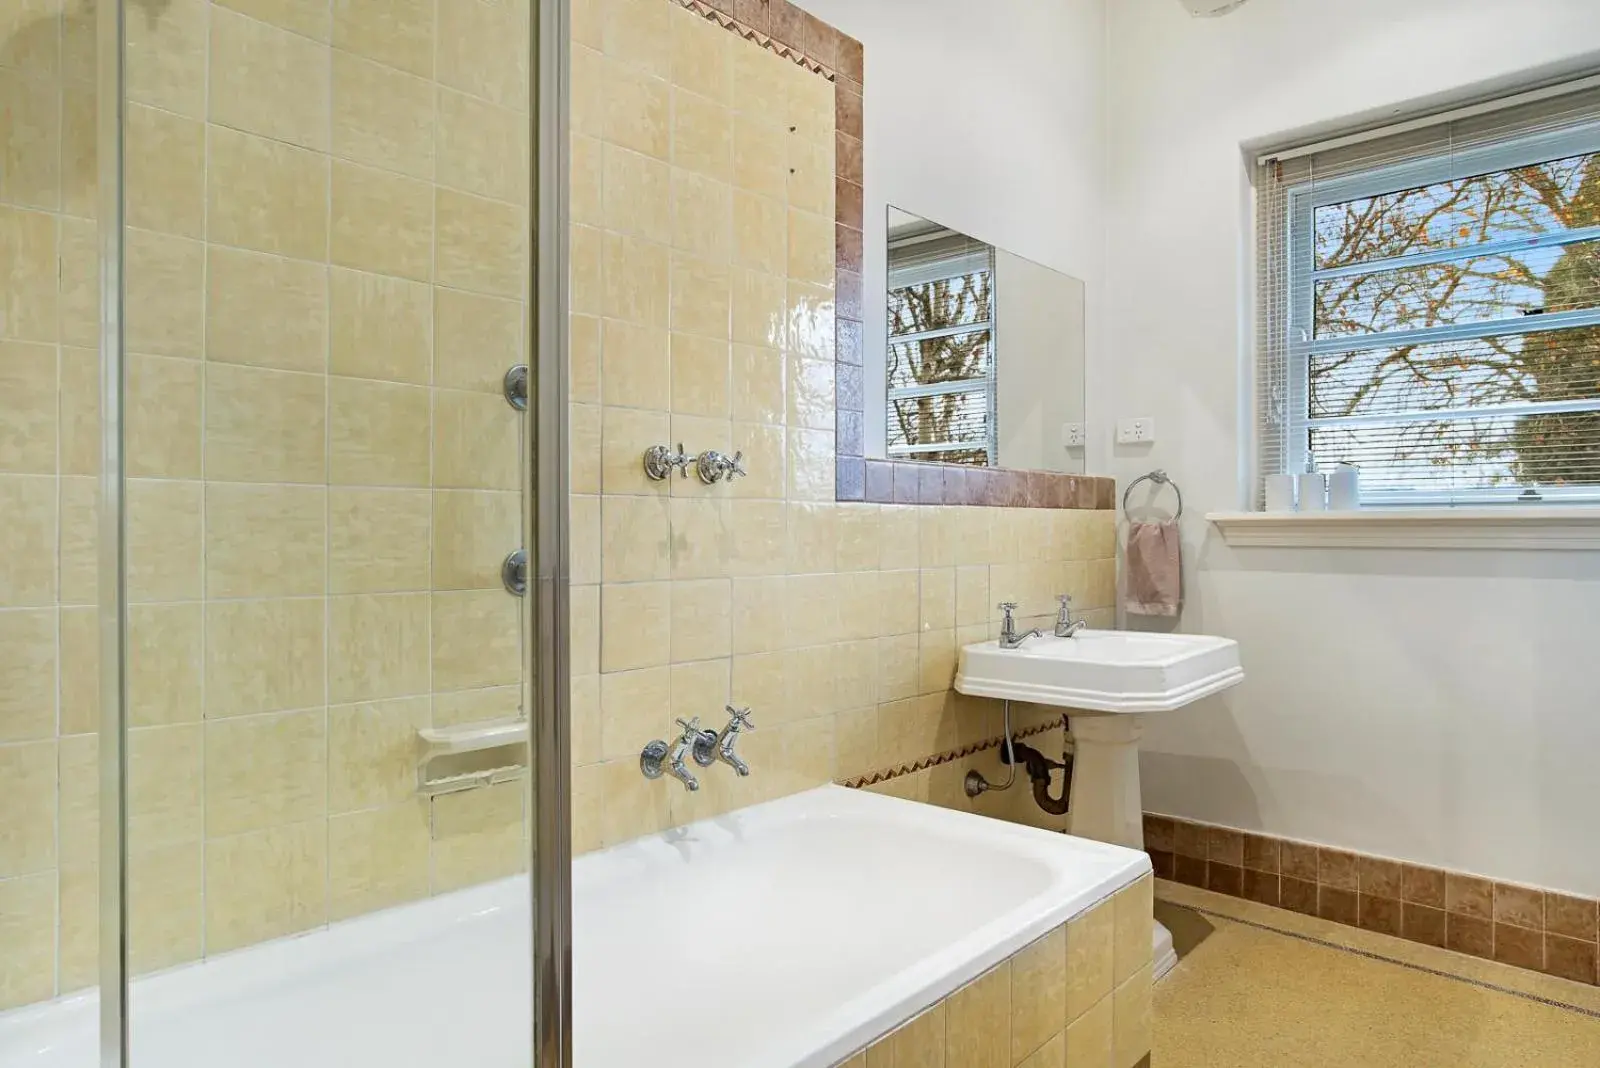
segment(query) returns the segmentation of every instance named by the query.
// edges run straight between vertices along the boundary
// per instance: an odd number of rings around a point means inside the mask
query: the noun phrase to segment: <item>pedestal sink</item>
[[[1138,755],[1143,713],[1174,710],[1239,683],[1244,677],[1236,641],[1213,636],[1084,630],[1067,639],[1050,635],[1029,639],[1017,649],[1002,649],[995,640],[963,647],[954,688],[965,694],[1065,708],[1074,745],[1068,824],[1073,835],[1144,849]],[[1169,933],[1158,923],[1155,928],[1156,977],[1162,976],[1176,961]]]

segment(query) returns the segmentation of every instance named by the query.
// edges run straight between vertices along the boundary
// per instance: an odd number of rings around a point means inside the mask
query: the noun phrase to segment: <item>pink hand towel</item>
[[[1182,559],[1179,527],[1176,521],[1155,522],[1130,522],[1125,564],[1127,588],[1126,611],[1131,614],[1172,617],[1177,616],[1182,600]]]

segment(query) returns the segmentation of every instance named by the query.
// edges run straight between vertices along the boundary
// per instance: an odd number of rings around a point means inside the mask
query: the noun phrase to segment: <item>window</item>
[[[996,463],[994,347],[995,339],[993,248],[926,222],[919,227],[892,229],[889,250],[886,437],[889,457],[988,466]]]
[[[1325,469],[1343,460],[1360,465],[1364,499],[1393,504],[1600,501],[1600,97],[1592,92],[1561,96],[1321,151],[1264,160],[1259,180],[1262,335],[1259,340],[1258,403],[1262,472]]]

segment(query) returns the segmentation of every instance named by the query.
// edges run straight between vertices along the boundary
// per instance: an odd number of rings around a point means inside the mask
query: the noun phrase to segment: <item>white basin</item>
[[[1213,636],[1084,630],[1069,639],[1048,635],[1027,640],[1020,648],[1006,650],[993,640],[963,647],[954,687],[963,694],[1036,703],[1099,713],[1136,713],[1172,710],[1239,683],[1243,678],[1237,641]]]

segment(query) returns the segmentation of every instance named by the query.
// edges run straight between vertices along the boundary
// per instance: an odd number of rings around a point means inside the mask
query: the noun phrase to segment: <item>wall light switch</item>
[[[1122,444],[1141,444],[1153,442],[1155,438],[1155,423],[1153,417],[1133,417],[1117,421],[1117,443]]]
[[[1062,447],[1071,449],[1084,447],[1086,443],[1086,428],[1083,422],[1066,422],[1061,425],[1061,443]]]

